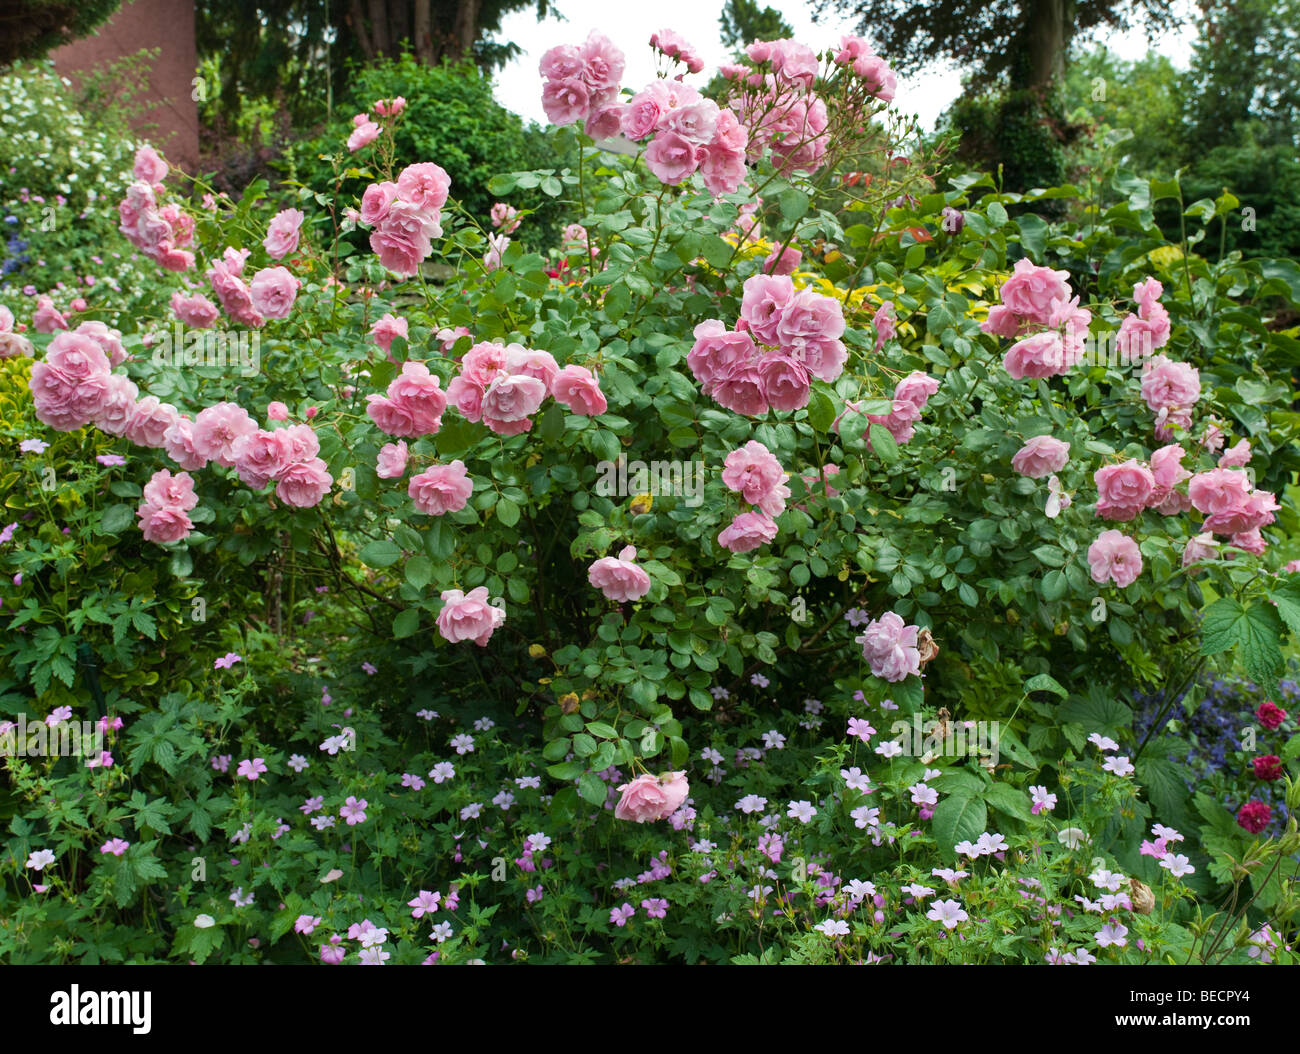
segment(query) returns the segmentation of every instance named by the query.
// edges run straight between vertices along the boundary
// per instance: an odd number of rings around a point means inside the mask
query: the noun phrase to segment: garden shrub
[[[1171,244],[1153,214],[1181,185],[1116,173],[1086,223],[1047,220],[1029,210],[1079,195],[1075,187],[1011,194],[977,173],[935,187],[931,174],[892,164],[870,181],[843,179],[869,144],[892,156],[912,145],[876,119],[892,96],[892,73],[854,37],[819,58],[791,41],[752,44],[723,109],[669,80],[620,98],[621,53],[597,35],[543,59],[543,104],[581,148],[573,165],[499,172],[487,188],[505,206],[534,189],[572,219],[558,250],[526,251],[528,214],[489,229],[436,156],[396,149],[416,93],[394,81],[350,133],[369,175],[341,194],[331,180],[274,195],[265,183],[187,211],[183,184],[143,148],[120,216],[127,238],[170,273],[177,321],[144,314],[126,336],[68,327],[24,302],[7,338],[44,430],[24,416],[5,442],[75,483],[64,504],[1,536],[0,565],[23,579],[4,594],[13,681],[0,705],[30,726],[55,729],[90,713],[49,656],[76,651],[49,586],[48,547],[65,537],[129,575],[147,566],[157,596],[199,596],[223,615],[188,632],[181,663],[142,692],[125,667],[101,666],[108,745],[92,763],[10,752],[2,954],[13,961],[446,962],[476,961],[987,962],[1295,961],[1296,747],[1282,648],[1300,620],[1300,578],[1270,544],[1299,526],[1286,488],[1300,467],[1291,389],[1300,270],[1290,261],[1199,256],[1196,239],[1234,206],[1228,196],[1187,207],[1190,237]],[[1134,719],[1149,698],[1182,699],[1207,667],[1223,676],[1238,662],[1257,687],[1269,800],[1247,778],[1194,796],[1181,778],[1175,733]],[[88,467],[101,446],[131,459],[118,477]],[[593,142],[623,132],[637,156],[594,154]],[[445,285],[424,281],[426,259],[451,267]],[[259,360],[228,359],[231,337]]]

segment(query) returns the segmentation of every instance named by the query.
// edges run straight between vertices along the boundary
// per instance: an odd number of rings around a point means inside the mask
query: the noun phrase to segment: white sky
[[[720,42],[718,18],[725,0],[651,0],[650,4],[625,0],[558,0],[557,5],[566,22],[552,17],[539,23],[534,8],[516,12],[505,17],[499,39],[513,41],[523,49],[522,55],[496,74],[495,96],[504,106],[527,118],[546,123],[540,100],[539,60],[547,48],[563,43],[580,43],[593,28],[605,33],[628,57],[623,86],[638,89],[655,77],[655,54],[648,46],[649,35],[658,29],[674,28],[693,44],[706,63],[705,71],[687,80],[703,86],[719,64],[731,58]],[[936,66],[901,80],[894,106],[904,112],[919,114],[925,129],[932,129],[937,118],[960,93],[960,72]],[[837,44],[841,33],[852,31],[852,21],[830,14],[819,24],[813,21],[808,0],[759,0],[760,4],[778,9],[795,31],[795,38],[818,51]],[[1179,32],[1153,43],[1180,68],[1186,68],[1196,30],[1190,23]],[[1149,47],[1142,29],[1104,36],[1100,38],[1123,58],[1131,61],[1145,55]]]

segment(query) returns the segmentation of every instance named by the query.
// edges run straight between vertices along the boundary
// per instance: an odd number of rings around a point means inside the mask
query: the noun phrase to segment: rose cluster
[[[1171,360],[1162,354],[1146,360],[1141,376],[1140,387],[1142,398],[1156,416],[1156,436],[1164,441],[1173,437],[1173,429],[1190,430],[1193,409],[1201,394],[1199,371],[1189,364]]]
[[[742,496],[745,501],[759,510],[740,513],[718,536],[718,543],[734,553],[748,552],[775,539],[778,529],[774,518],[784,511],[785,503],[791,492],[785,481],[787,475],[776,458],[765,445],[757,441],[749,441],[745,446],[732,451],[725,460],[722,478],[725,485]]]
[[[817,55],[809,48],[790,39],[754,42],[747,47],[747,55],[754,66],[724,66],[721,73],[733,81],[733,90],[728,101],[749,131],[748,157],[758,161],[768,150],[777,172],[788,175],[796,171],[814,172],[823,164],[828,144],[829,117],[825,102],[813,89],[818,69]]]
[[[150,146],[144,145],[136,153],[133,173],[136,177],[119,206],[120,231],[140,252],[168,270],[178,272],[190,269],[194,264],[194,253],[184,248],[193,242],[194,220],[178,206],[170,203],[159,207],[159,197],[165,190],[162,181],[169,171],[166,163]]]
[[[831,383],[841,375],[848,354],[841,340],[845,325],[840,302],[809,289],[796,290],[789,275],[755,275],[744,282],[740,317],[734,330],[727,330],[720,320],[706,320],[694,328],[696,340],[687,357],[688,366],[706,394],[727,409],[750,416],[760,416],[770,409],[791,411],[806,407],[810,393],[810,376]]]
[[[166,469],[156,471],[143,491],[144,500],[139,506],[136,513],[143,536],[147,541],[162,544],[183,540],[194,527],[188,514],[198,503],[192,478],[185,471],[174,475]]]
[[[1071,298],[1067,271],[1035,266],[1027,259],[1020,259],[1000,291],[1001,304],[993,306],[980,329],[993,335],[1018,340],[1004,355],[1003,366],[1013,378],[1045,378],[1066,373],[1081,360],[1092,314],[1079,306],[1078,296]]]
[[[1129,314],[1122,320],[1117,340],[1117,350],[1129,361],[1148,358],[1154,350],[1166,344],[1170,338],[1171,325],[1168,313],[1158,299],[1163,291],[1162,283],[1149,275],[1144,281],[1135,285],[1133,297],[1138,305],[1138,314]]]
[[[248,284],[243,279],[246,261],[251,254],[249,250],[227,247],[221,259],[213,261],[206,275],[225,313],[235,322],[254,328],[260,328],[267,320],[288,318],[302,283],[286,268],[281,266],[260,269]],[[203,297],[187,298],[173,297],[173,308],[185,324],[196,324],[210,317],[212,305]]]
[[[745,180],[746,172],[745,162],[748,134],[735,113],[702,96],[696,89],[679,81],[657,79],[618,108],[618,129],[627,139],[638,142],[653,136],[645,152],[646,164],[657,178],[666,185],[679,185],[698,171],[707,189],[716,195],[736,192]]]
[[[370,245],[384,267],[402,277],[413,277],[418,271],[419,264],[432,253],[432,240],[442,236],[441,211],[448,198],[451,180],[445,170],[430,161],[409,165],[399,173],[397,181],[383,181],[369,185],[363,194],[360,212],[360,224],[374,228],[370,236]]]
[[[449,383],[446,398],[468,420],[483,423],[495,433],[508,436],[520,434],[532,428],[532,418],[548,394],[576,414],[593,417],[606,412],[607,404],[596,377],[586,368],[572,363],[561,368],[548,352],[528,349],[516,344],[506,346],[490,343],[472,345],[462,358],[460,373]]]
[[[937,392],[939,385],[937,381],[922,371],[914,371],[899,382],[893,394],[890,413],[882,415],[874,414],[865,414],[868,421],[882,426],[887,429],[899,445],[906,445],[915,434],[915,425],[919,420],[929,398]],[[871,447],[870,438],[866,444]]]
[[[864,82],[869,93],[884,102],[893,101],[897,88],[896,76],[884,58],[875,54],[867,40],[853,35],[843,35],[840,46],[832,60],[838,65],[849,70]]]
[[[650,46],[666,57],[681,63],[691,73],[700,73],[704,67],[704,61],[692,45],[673,29],[662,29],[651,34],[649,41]]]
[[[606,37],[593,31],[582,45],[562,45],[549,49],[540,60],[540,72],[543,79],[542,104],[547,117],[554,125],[566,125],[581,121],[587,134],[596,139],[608,138],[618,132],[618,95],[626,62],[624,54]]]

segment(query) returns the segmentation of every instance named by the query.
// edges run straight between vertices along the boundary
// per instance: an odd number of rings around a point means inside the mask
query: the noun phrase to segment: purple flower
[[[237,767],[237,776],[246,778],[251,781],[257,780],[261,774],[266,773],[268,769],[263,758],[243,759]]]
[[[241,656],[233,652],[229,652],[224,656],[214,661],[214,669],[225,669],[230,668],[237,662],[243,661]]]

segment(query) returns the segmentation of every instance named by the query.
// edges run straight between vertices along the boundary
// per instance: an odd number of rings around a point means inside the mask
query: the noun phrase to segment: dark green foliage
[[[86,36],[110,17],[120,7],[120,0],[3,0],[0,4],[0,67],[8,65],[21,58],[39,58],[54,48]]]

